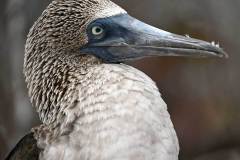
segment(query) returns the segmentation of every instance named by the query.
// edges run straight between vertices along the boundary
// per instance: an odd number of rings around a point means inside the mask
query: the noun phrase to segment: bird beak
[[[188,36],[182,36],[164,31],[144,23],[126,14],[103,19],[100,19],[98,23],[103,23],[109,28],[106,28],[106,34],[104,39],[98,41],[90,42],[83,50],[92,54],[93,54],[107,62],[112,63],[125,62],[123,61],[133,60],[145,57],[160,56],[173,56],[196,57],[227,57],[227,55],[219,46],[214,43],[210,43],[205,41],[200,40],[191,38]]]

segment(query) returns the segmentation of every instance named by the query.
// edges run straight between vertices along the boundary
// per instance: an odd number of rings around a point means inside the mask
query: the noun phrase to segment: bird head
[[[25,49],[24,72],[31,100],[35,105],[40,115],[41,120],[45,123],[52,123],[58,117],[59,111],[64,109],[59,105],[66,105],[73,102],[70,95],[75,93],[72,91],[79,82],[74,77],[85,75],[88,71],[88,65],[106,63],[120,63],[145,57],[154,56],[175,56],[198,57],[223,57],[227,54],[217,45],[185,36],[178,35],[164,31],[144,23],[132,17],[123,9],[109,0],[53,0],[34,24],[28,35]]]
[[[128,15],[126,11],[109,0],[54,0],[43,13],[41,17],[37,21],[30,32],[26,47],[26,52],[31,53],[33,49],[42,50],[46,48],[50,48],[58,53],[56,50],[71,50],[73,53],[81,55],[92,55],[107,63],[119,63],[144,57],[157,56],[174,56],[197,57],[226,57],[227,55],[218,45],[200,40],[194,39],[187,36],[182,36],[167,32],[144,23]]]

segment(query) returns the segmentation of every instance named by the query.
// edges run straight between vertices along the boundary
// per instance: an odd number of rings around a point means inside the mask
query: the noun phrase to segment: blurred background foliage
[[[142,70],[157,82],[164,99],[168,105],[170,113],[178,135],[181,147],[180,160],[240,160],[240,99],[239,95],[240,91],[240,29],[240,0],[234,0],[135,0],[114,0],[120,5],[126,9],[131,15],[162,29],[182,35],[187,34],[192,37],[210,41],[217,40],[221,45],[229,54],[229,59],[190,59],[169,57],[144,59],[131,64]],[[0,5],[0,159],[2,159],[23,135],[29,131],[32,127],[39,124],[38,117],[30,103],[27,95],[27,91],[22,72],[25,39],[30,27],[51,0],[1,0]]]

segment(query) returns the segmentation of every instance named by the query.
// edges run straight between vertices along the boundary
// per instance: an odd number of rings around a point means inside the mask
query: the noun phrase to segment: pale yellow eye
[[[93,28],[92,26],[92,34],[96,36],[98,36],[102,34],[103,34],[104,30],[102,27],[98,26],[94,26]]]

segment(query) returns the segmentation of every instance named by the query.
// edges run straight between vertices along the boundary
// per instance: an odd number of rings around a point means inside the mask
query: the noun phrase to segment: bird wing
[[[9,154],[5,160],[38,160],[39,158],[40,149],[37,146],[37,142],[34,138],[33,133],[28,133],[30,134],[25,135],[18,143],[14,148]]]

